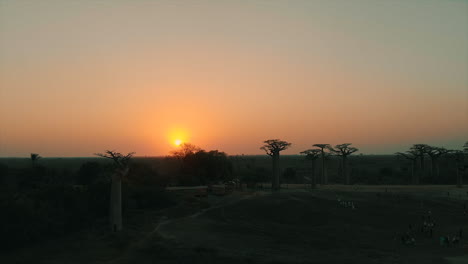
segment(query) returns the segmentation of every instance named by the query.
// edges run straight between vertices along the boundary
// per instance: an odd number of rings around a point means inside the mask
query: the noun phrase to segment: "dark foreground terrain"
[[[265,191],[249,192],[239,192],[223,197],[214,196],[186,199],[175,207],[159,211],[135,211],[130,219],[126,219],[126,230],[116,235],[92,230],[24,249],[5,253],[0,258],[0,263],[468,263],[463,256],[468,254],[468,216],[464,212],[464,204],[467,197],[467,190],[441,186],[404,187],[340,186],[321,187],[316,190],[295,189],[291,188],[274,194]],[[421,232],[422,217],[427,215],[429,210],[435,222],[433,237]],[[448,246],[440,246],[438,237],[458,234],[460,227],[464,232],[460,243]],[[404,245],[399,237],[409,229],[410,224],[415,234],[415,245]],[[355,208],[343,206],[339,201],[353,202]]]

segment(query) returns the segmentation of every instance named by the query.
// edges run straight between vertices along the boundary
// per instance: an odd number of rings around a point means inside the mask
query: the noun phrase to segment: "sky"
[[[413,144],[422,143],[459,149],[468,138],[468,0],[311,0],[227,1],[223,0],[163,1],[136,0],[88,1],[43,1],[0,0],[0,157],[27,157],[31,152],[52,157],[90,156],[108,149],[124,152],[135,151],[137,156],[162,156],[177,148],[175,140],[192,143],[208,150],[216,149],[231,154],[262,154],[261,148],[263,140],[279,138],[294,144],[283,154],[297,154],[317,143],[353,143],[363,154],[383,154],[406,150]]]

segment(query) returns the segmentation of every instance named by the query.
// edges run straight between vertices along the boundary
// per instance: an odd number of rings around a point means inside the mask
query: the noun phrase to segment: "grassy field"
[[[239,191],[227,196],[210,196],[202,198],[187,198],[174,207],[158,211],[135,211],[128,215],[125,222],[126,230],[118,235],[109,234],[105,231],[91,230],[39,245],[3,254],[0,259],[0,263],[467,263],[463,256],[468,254],[468,216],[464,214],[464,205],[468,197],[467,190],[444,186],[349,186],[337,185],[321,186],[314,190],[302,189],[303,185],[288,185],[288,189],[275,193],[264,191]],[[434,234],[432,238],[418,230],[422,223],[421,217],[431,211],[435,224]],[[458,234],[460,228],[464,230],[464,236],[458,245],[444,246],[439,245],[439,236]],[[408,230],[410,224],[415,231],[416,245],[403,245],[400,240],[400,235]],[[355,209],[341,206],[337,199],[354,203]]]

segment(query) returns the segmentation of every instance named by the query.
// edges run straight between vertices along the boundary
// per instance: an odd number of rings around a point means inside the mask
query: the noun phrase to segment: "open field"
[[[211,196],[203,198],[186,199],[174,207],[158,211],[136,211],[126,219],[126,230],[117,236],[98,232],[89,231],[3,255],[0,262],[5,263],[450,263],[466,263],[462,256],[468,254],[468,216],[464,214],[464,204],[468,198],[466,190],[445,186],[349,186],[337,185],[321,186],[315,190],[303,190],[300,185],[290,185],[277,194],[266,191],[252,191],[236,192],[225,197]],[[433,238],[420,231],[421,219],[430,210],[435,223]],[[458,234],[460,227],[465,233],[458,245],[444,246],[439,245],[439,236]],[[414,230],[416,245],[403,245],[399,236],[408,230],[410,224]],[[355,209],[341,206],[337,199],[354,203]]]

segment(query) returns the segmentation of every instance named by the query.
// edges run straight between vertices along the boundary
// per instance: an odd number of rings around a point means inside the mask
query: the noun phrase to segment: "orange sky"
[[[468,138],[468,1],[333,1],[200,1],[177,4],[170,1],[115,1],[109,2],[1,1],[0,9],[0,156],[25,156],[35,151],[44,156],[88,156],[106,149],[136,151],[138,155],[166,155],[174,146],[173,141],[178,137],[207,149],[218,149],[231,154],[261,154],[259,148],[265,139],[278,138],[290,141],[294,146],[284,154],[296,154],[316,143],[340,143],[351,142],[365,153],[390,153],[403,150],[414,143],[426,143],[459,149]]]

